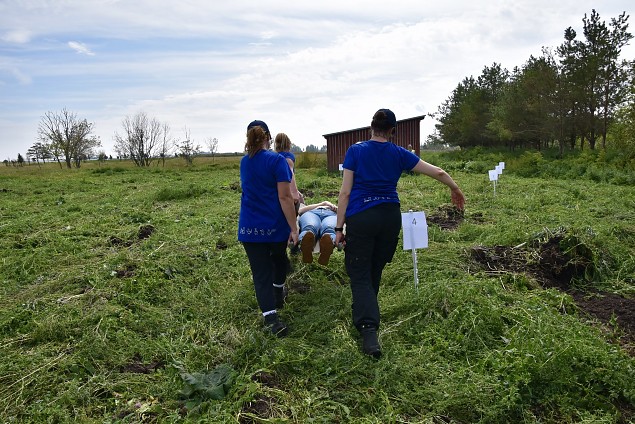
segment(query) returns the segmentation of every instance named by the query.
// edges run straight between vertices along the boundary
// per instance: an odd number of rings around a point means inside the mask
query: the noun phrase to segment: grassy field
[[[392,263],[385,269],[381,291],[383,357],[378,362],[363,355],[350,316],[350,291],[341,252],[335,251],[328,267],[303,263],[293,255],[289,301],[280,314],[291,325],[288,338],[276,339],[262,327],[245,253],[236,238],[240,195],[238,158],[198,158],[190,169],[174,158],[164,166],[138,169],[125,162],[85,163],[81,169],[61,169],[55,164],[0,169],[0,422],[101,423],[129,422],[308,423],[625,423],[635,419],[635,365],[632,335],[615,315],[606,321],[586,312],[576,303],[610,294],[635,298],[635,190],[624,173],[613,183],[596,178],[551,178],[523,176],[527,158],[508,159],[500,155],[460,163],[436,153],[429,160],[448,168],[467,196],[466,212],[454,230],[429,222],[429,248],[418,251],[419,290],[414,290],[412,254],[399,248]],[[448,214],[449,190],[427,177],[404,175],[399,184],[403,210],[424,210],[432,221],[457,218]],[[297,169],[298,185],[309,201],[336,200],[341,176],[327,173],[323,162],[312,159],[315,167]],[[548,268],[539,276],[528,271],[541,268],[541,250],[556,234],[563,266],[576,265],[563,290],[545,285]],[[509,160],[494,192],[485,172],[477,168],[490,161]],[[513,254],[513,270],[492,265]],[[497,253],[479,262],[477,252]]]

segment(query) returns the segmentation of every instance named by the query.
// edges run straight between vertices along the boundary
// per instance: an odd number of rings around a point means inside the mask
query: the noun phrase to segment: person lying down
[[[318,263],[325,266],[328,265],[329,260],[334,248],[335,234],[335,227],[337,219],[337,206],[328,201],[307,205],[301,204],[298,210],[300,233],[298,239],[303,263],[313,263],[313,253],[318,242],[319,244],[319,252]]]

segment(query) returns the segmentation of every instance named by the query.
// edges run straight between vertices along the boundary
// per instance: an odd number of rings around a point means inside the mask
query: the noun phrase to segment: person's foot
[[[288,327],[284,322],[280,321],[277,313],[273,313],[268,315],[264,317],[265,325],[269,327],[272,333],[278,337],[285,337],[288,332]]]
[[[287,298],[288,294],[288,289],[286,285],[283,285],[283,287],[274,287],[275,304],[276,308],[277,309],[281,309],[283,308]]]
[[[312,263],[313,259],[313,251],[315,244],[315,235],[311,232],[307,232],[302,239],[300,244],[300,248],[302,253],[302,261],[305,263]]]
[[[334,244],[329,234],[324,234],[320,239],[319,243],[320,245],[320,254],[318,259],[318,263],[325,266],[328,265],[329,260],[334,248]]]
[[[372,326],[362,326],[360,332],[362,336],[363,341],[362,346],[363,353],[377,359],[381,358],[381,349],[380,345],[378,341],[377,333],[377,329]]]

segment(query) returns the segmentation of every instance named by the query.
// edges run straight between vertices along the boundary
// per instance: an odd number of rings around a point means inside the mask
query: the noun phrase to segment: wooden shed
[[[335,172],[339,170],[339,164],[343,163],[346,152],[349,146],[359,141],[368,140],[371,135],[370,126],[360,128],[334,133],[323,135],[327,143],[327,166],[329,172]],[[395,136],[391,141],[397,145],[407,148],[410,144],[418,156],[420,153],[420,123],[426,116],[422,115],[406,119],[397,121],[397,127]]]

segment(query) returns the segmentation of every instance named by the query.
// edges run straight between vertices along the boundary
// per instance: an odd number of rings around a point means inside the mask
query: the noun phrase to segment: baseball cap
[[[254,127],[258,126],[265,130],[268,134],[271,134],[266,123],[264,121],[258,120],[254,120],[248,125],[247,130],[248,130]]]
[[[389,109],[379,109],[378,112],[381,111],[385,114],[387,118],[387,122],[390,126],[391,127],[395,127],[397,126],[397,122],[395,114]]]

